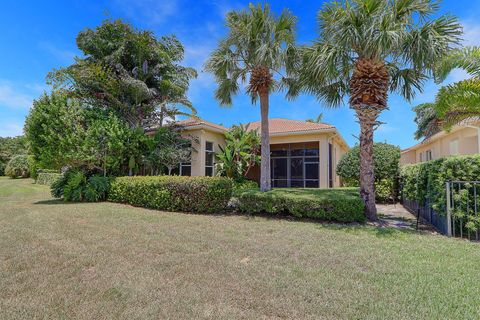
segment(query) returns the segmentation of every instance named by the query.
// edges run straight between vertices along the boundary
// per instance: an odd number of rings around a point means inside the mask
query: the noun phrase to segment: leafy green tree
[[[7,164],[14,155],[27,154],[27,147],[26,140],[24,136],[19,136],[15,137],[0,137],[0,175],[3,175]]]
[[[75,98],[70,98],[68,93],[64,91],[56,91],[49,95],[44,95],[35,101],[25,122],[25,132],[31,154],[38,168],[59,169],[66,165],[75,166],[102,167],[105,173],[114,175],[137,172],[142,162],[144,154],[148,153],[149,147],[149,137],[144,134],[141,128],[130,128],[114,115],[98,108],[85,106],[81,101]]]
[[[119,172],[125,161],[124,156],[127,151],[127,147],[125,137],[130,136],[130,129],[125,126],[121,121],[111,114],[106,119],[96,120],[90,125],[86,131],[85,138],[83,145],[83,150],[85,162],[89,163],[92,166],[102,163],[103,173],[105,177],[108,171],[110,174]]]
[[[152,163],[156,163],[164,166],[167,170],[169,175],[171,175],[173,170],[178,167],[182,163],[186,163],[191,162],[191,153],[196,151],[192,146],[192,140],[195,141],[195,137],[183,137],[180,132],[179,128],[172,125],[160,128],[156,133],[154,137],[153,150],[150,152],[149,159]]]
[[[374,157],[374,166],[376,170],[375,179],[375,186],[377,191],[382,190],[380,199],[384,201],[391,197],[395,197],[400,165],[401,152],[399,147],[385,143],[374,143],[373,149]],[[359,186],[360,178],[360,147],[357,145],[344,154],[337,166],[337,173],[342,179],[345,186]]]
[[[292,80],[291,76],[295,68],[298,56],[294,41],[295,41],[294,31],[296,22],[296,18],[285,10],[280,16],[276,17],[272,14],[268,4],[255,6],[250,3],[249,10],[229,12],[226,17],[228,33],[206,62],[205,69],[214,74],[218,87],[215,92],[215,97],[223,105],[231,105],[233,96],[240,91],[240,83],[244,83],[248,80],[247,91],[253,102],[260,100],[261,122],[261,172],[260,183],[262,191],[271,190],[269,130],[268,125],[269,101],[269,94],[281,88],[289,85]],[[284,75],[276,77],[284,72]]]
[[[375,128],[379,126],[378,118],[382,111],[388,108],[387,101],[388,93],[396,93],[408,100],[412,99],[417,91],[421,91],[424,82],[431,73],[435,63],[447,54],[453,45],[458,43],[462,30],[456,18],[447,15],[436,16],[439,6],[436,0],[342,0],[326,3],[318,14],[320,37],[315,43],[303,50],[304,65],[300,73],[299,87],[291,93],[302,89],[313,94],[331,106],[339,106],[348,95],[350,107],[355,111],[360,124],[360,194],[366,205],[366,214],[369,219],[376,220],[375,194],[374,183],[373,135]]]
[[[14,155],[10,160],[6,166],[5,171],[5,175],[10,177],[13,178],[25,178],[29,177],[30,174],[29,169],[28,156],[26,155]]]
[[[415,133],[415,139],[427,138],[441,131],[441,121],[438,116],[438,114],[433,103],[425,103],[417,106],[413,109],[416,114],[416,116],[414,120],[417,126],[417,129]]]
[[[67,164],[74,164],[81,156],[82,146],[85,139],[86,130],[84,125],[87,121],[88,110],[86,110],[74,99],[70,99],[67,93],[63,91],[54,92],[50,95],[45,94],[33,102],[33,105],[26,120],[24,129],[26,138],[29,146],[29,151],[33,156],[34,160],[39,168],[58,169]]]
[[[184,54],[184,49],[181,43],[174,37],[166,37],[156,38],[152,32],[137,30],[130,25],[119,20],[113,21],[108,20],[94,30],[88,28],[77,35],[77,45],[85,57],[77,58],[75,63],[68,67],[52,71],[47,79],[57,88],[64,88],[85,104],[112,111],[133,127],[149,126],[149,120],[154,119],[156,113],[166,113],[171,105],[178,110],[180,105],[185,105],[191,111],[196,111],[185,96],[189,86],[189,81],[197,75],[194,69],[181,66],[179,62],[183,60]]]
[[[239,180],[245,178],[252,167],[260,163],[260,138],[256,130],[249,131],[241,125],[232,127],[229,131],[225,133],[225,146],[223,147],[219,146],[220,150],[216,155],[217,159],[216,168],[217,175],[222,175]]]

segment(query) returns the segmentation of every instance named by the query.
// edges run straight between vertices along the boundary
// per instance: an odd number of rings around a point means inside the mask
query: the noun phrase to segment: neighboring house
[[[421,142],[401,152],[401,164],[412,164],[436,159],[453,155],[463,155],[476,154],[480,153],[480,142],[479,138],[480,134],[480,118],[472,118],[463,121],[454,127],[449,131],[442,131],[433,135]]]
[[[336,173],[336,166],[341,157],[349,148],[335,127],[328,124],[282,119],[270,119],[269,123],[271,150],[272,187],[317,187],[324,188],[340,186],[340,180]],[[193,146],[197,151],[192,154],[192,162],[181,165],[179,175],[210,176],[215,174],[215,154],[220,146],[225,145],[224,134],[228,129],[222,126],[200,119],[191,118],[176,123],[182,127],[185,134],[195,137],[197,141]],[[260,121],[244,125],[249,130],[260,130]],[[258,167],[251,170],[250,178],[259,181],[260,172]]]

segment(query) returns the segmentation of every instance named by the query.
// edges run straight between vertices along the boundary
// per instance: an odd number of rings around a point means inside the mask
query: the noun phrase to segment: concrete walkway
[[[390,204],[387,205],[383,204],[377,204],[377,210],[379,218],[379,221],[372,224],[381,227],[389,227],[399,229],[416,230],[416,226],[417,220],[415,215],[411,214],[402,204],[398,203],[394,205]],[[435,233],[435,230],[431,226],[424,224],[420,221],[418,226],[418,230],[430,232]]]

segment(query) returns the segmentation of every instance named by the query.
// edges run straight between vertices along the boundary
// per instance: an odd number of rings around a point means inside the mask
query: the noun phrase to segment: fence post
[[[451,209],[451,199],[450,182],[447,181],[446,184],[446,197],[447,207],[446,205],[447,211],[447,236],[451,237],[452,236]]]

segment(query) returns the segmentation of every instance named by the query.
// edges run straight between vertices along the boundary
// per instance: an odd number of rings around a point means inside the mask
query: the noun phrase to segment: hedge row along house
[[[336,174],[336,167],[342,155],[350,148],[334,126],[323,123],[317,123],[275,118],[277,119],[269,119],[271,158],[271,168],[272,186],[277,188],[288,187],[313,188],[331,188],[340,186],[340,179]],[[194,150],[191,163],[182,163],[179,167],[178,175],[195,176],[215,176],[215,153],[219,150],[219,146],[225,146],[224,132],[228,132],[228,128],[197,118],[190,118],[176,123],[187,136],[196,137],[192,142]],[[249,178],[258,182],[260,178],[260,167],[254,167],[249,173]],[[260,130],[260,122],[253,122],[244,125],[247,130]]]
[[[473,117],[465,120],[457,124],[450,131],[441,131],[425,139],[421,142],[409,148],[401,151],[401,164],[413,164],[437,159],[448,156],[457,155],[470,155],[480,153],[480,117]]]

